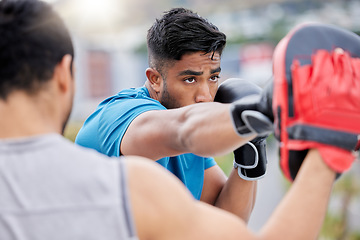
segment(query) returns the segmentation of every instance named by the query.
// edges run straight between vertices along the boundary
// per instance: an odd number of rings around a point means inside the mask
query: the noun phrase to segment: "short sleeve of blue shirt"
[[[125,133],[131,122],[142,113],[152,110],[165,110],[166,108],[157,101],[149,97],[148,90],[144,87],[139,88],[133,88],[124,90],[100,103],[95,112],[85,121],[76,138],[75,142],[82,146],[96,149],[96,150],[109,156],[120,156],[120,144]]]

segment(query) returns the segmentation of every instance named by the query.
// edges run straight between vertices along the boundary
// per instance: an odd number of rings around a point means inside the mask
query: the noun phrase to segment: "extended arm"
[[[330,194],[335,176],[335,172],[329,169],[322,160],[317,150],[311,150],[306,158],[295,182],[268,222],[258,234],[254,234],[249,230],[241,219],[229,213],[194,200],[175,177],[148,161],[137,161],[133,159],[127,162],[129,179],[131,201],[137,230],[140,239],[281,239],[285,236],[290,239],[313,239],[317,237],[325,215]],[[156,194],[153,193],[156,188]]]
[[[225,154],[232,151],[241,145],[252,139],[255,135],[250,135],[246,137],[240,137],[235,131],[230,114],[230,104],[210,103],[200,103],[176,109],[159,111],[152,111],[146,112],[137,117],[130,125],[123,138],[121,146],[121,152],[125,155],[140,155],[155,160],[164,157],[177,155],[190,152],[202,156],[213,156]]]

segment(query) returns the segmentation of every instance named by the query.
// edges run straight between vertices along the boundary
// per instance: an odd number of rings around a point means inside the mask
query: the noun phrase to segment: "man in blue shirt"
[[[90,147],[110,156],[131,155],[137,155],[146,157],[156,161],[177,176],[191,192],[195,198],[235,213],[247,221],[253,208],[256,195],[256,181],[246,181],[238,176],[237,171],[233,171],[228,179],[211,156],[226,154],[241,146],[251,139],[255,135],[239,136],[234,129],[233,121],[230,115],[230,104],[222,104],[213,102],[218,88],[218,81],[221,70],[220,66],[221,54],[226,42],[226,36],[215,26],[192,11],[181,8],[176,8],[168,12],[149,29],[147,39],[149,58],[149,66],[146,70],[147,79],[144,86],[136,89],[126,89],[100,103],[97,109],[85,122],[76,139],[76,143],[86,147]]]

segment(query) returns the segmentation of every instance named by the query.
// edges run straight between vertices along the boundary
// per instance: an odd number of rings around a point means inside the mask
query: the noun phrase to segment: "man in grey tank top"
[[[94,151],[78,147],[60,135],[70,114],[74,92],[74,82],[72,68],[74,54],[72,42],[68,32],[62,21],[49,5],[39,1],[0,1],[0,8],[0,154],[0,240],[17,239],[58,240],[75,239],[137,239],[130,208],[126,177],[122,159],[109,159]]]
[[[310,149],[291,189],[259,234],[253,233],[240,218],[230,213],[194,199],[179,180],[159,166],[147,159],[131,156],[125,158],[108,158],[92,150],[76,146],[61,136],[71,111],[74,92],[73,63],[73,47],[68,31],[59,17],[48,5],[37,0],[1,0],[0,5],[0,240],[77,240],[154,239],[158,240],[197,239],[314,239],[318,236],[326,211],[329,198],[336,173],[327,166],[316,149]]]

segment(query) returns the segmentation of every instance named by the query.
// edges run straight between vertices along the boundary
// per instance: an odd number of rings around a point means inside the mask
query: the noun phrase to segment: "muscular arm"
[[[213,156],[225,154],[232,151],[236,148],[255,137],[243,138],[238,136],[233,127],[229,109],[230,105],[217,103],[207,103],[195,104],[177,109],[158,111],[152,111],[146,112],[140,115],[131,123],[124,136],[121,145],[121,152],[125,155],[137,155],[149,158],[155,160],[168,156],[172,156],[190,152],[202,156]]]
[[[205,171],[204,184],[202,194],[200,200],[208,203],[230,212],[240,217],[246,222],[248,222],[255,203],[256,197],[257,185],[257,181],[247,181],[239,177],[236,170],[233,169],[228,179],[218,165],[210,168]]]
[[[326,212],[330,194],[335,177],[335,173],[324,164],[317,150],[311,150],[305,160],[295,182],[267,223],[257,235],[249,230],[241,219],[227,212],[195,200],[190,195],[177,179],[151,162],[132,159],[127,163],[132,207],[137,231],[140,239],[243,239],[281,239],[285,236],[289,239],[315,239],[318,235]],[[156,194],[153,193],[156,188]]]

